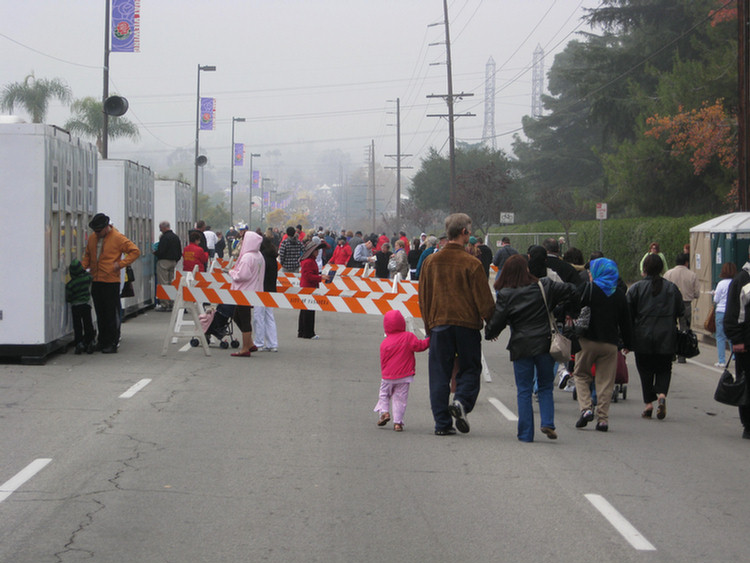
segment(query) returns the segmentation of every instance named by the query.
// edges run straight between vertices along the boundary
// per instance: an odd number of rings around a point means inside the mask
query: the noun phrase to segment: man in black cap
[[[140,255],[140,251],[136,245],[111,225],[109,217],[102,213],[97,213],[88,224],[95,234],[89,237],[81,263],[85,269],[89,269],[93,278],[91,293],[96,313],[99,336],[97,348],[104,353],[117,353],[119,333],[120,271],[134,262]]]

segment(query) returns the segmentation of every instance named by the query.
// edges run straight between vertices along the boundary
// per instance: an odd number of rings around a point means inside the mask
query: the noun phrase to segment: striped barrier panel
[[[234,290],[190,287],[182,286],[181,299],[186,302],[221,304],[231,304],[249,306],[261,306],[275,308],[378,315],[383,315],[390,310],[399,310],[405,317],[422,318],[417,296],[405,296],[398,294],[377,294],[379,297],[352,297],[341,295],[311,294],[256,292],[246,292]],[[177,301],[180,297],[179,289],[171,285],[157,285],[157,298]]]
[[[382,293],[393,293],[394,285],[392,281],[381,279],[360,278],[336,275],[331,283],[327,283],[320,285],[344,291]],[[195,274],[196,287],[202,287],[217,285],[228,288],[232,281],[231,276],[218,270],[209,274],[199,272]],[[402,281],[395,284],[398,293],[404,293],[410,295],[418,295],[418,284],[414,282]],[[279,277],[277,283],[279,289],[299,286],[299,277]],[[176,287],[180,284],[178,280],[172,284]]]

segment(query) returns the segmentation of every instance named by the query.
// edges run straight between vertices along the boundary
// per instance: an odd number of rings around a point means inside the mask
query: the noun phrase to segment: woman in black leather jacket
[[[633,324],[633,340],[632,347],[635,354],[636,365],[641,381],[645,408],[642,414],[643,418],[651,418],[653,411],[653,402],[657,401],[657,419],[664,419],[666,415],[666,396],[668,392],[671,378],[672,360],[675,352],[677,337],[677,321],[684,313],[684,306],[680,292],[677,286],[661,277],[663,262],[657,254],[650,254],[644,259],[643,266],[644,278],[629,288],[627,298]]]
[[[547,276],[540,280],[530,273],[525,255],[515,254],[507,259],[494,286],[498,293],[495,312],[485,328],[485,339],[494,340],[506,326],[510,326],[511,332],[508,348],[513,366],[517,390],[518,416],[518,440],[532,443],[534,435],[534,424],[532,404],[532,396],[535,372],[537,376],[541,431],[550,439],[557,438],[554,421],[553,385],[554,375],[554,360],[549,353],[551,338],[549,319],[539,283],[543,286],[549,308],[554,309],[556,305],[572,300],[576,295],[576,287],[572,284],[551,281]]]

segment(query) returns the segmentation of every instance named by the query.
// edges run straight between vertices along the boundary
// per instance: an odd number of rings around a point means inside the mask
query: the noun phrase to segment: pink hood
[[[263,291],[263,282],[265,270],[265,261],[260,251],[260,247],[262,240],[262,236],[254,232],[247,232],[243,237],[242,244],[237,263],[228,273],[234,279],[229,289],[245,291]]]
[[[394,310],[389,310],[384,316],[384,332],[388,335],[406,331],[405,320],[401,312]]]

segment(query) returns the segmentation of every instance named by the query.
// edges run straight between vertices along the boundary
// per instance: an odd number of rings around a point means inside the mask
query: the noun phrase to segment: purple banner
[[[215,98],[203,98],[202,96],[200,107],[201,107],[200,118],[200,130],[214,130],[215,120]]]
[[[140,52],[140,0],[111,0],[111,52]]]
[[[260,171],[258,170],[253,170],[252,185],[254,187],[259,186],[260,178]]]
[[[235,143],[234,148],[234,166],[239,166],[239,167],[243,166],[244,160],[244,143]]]

